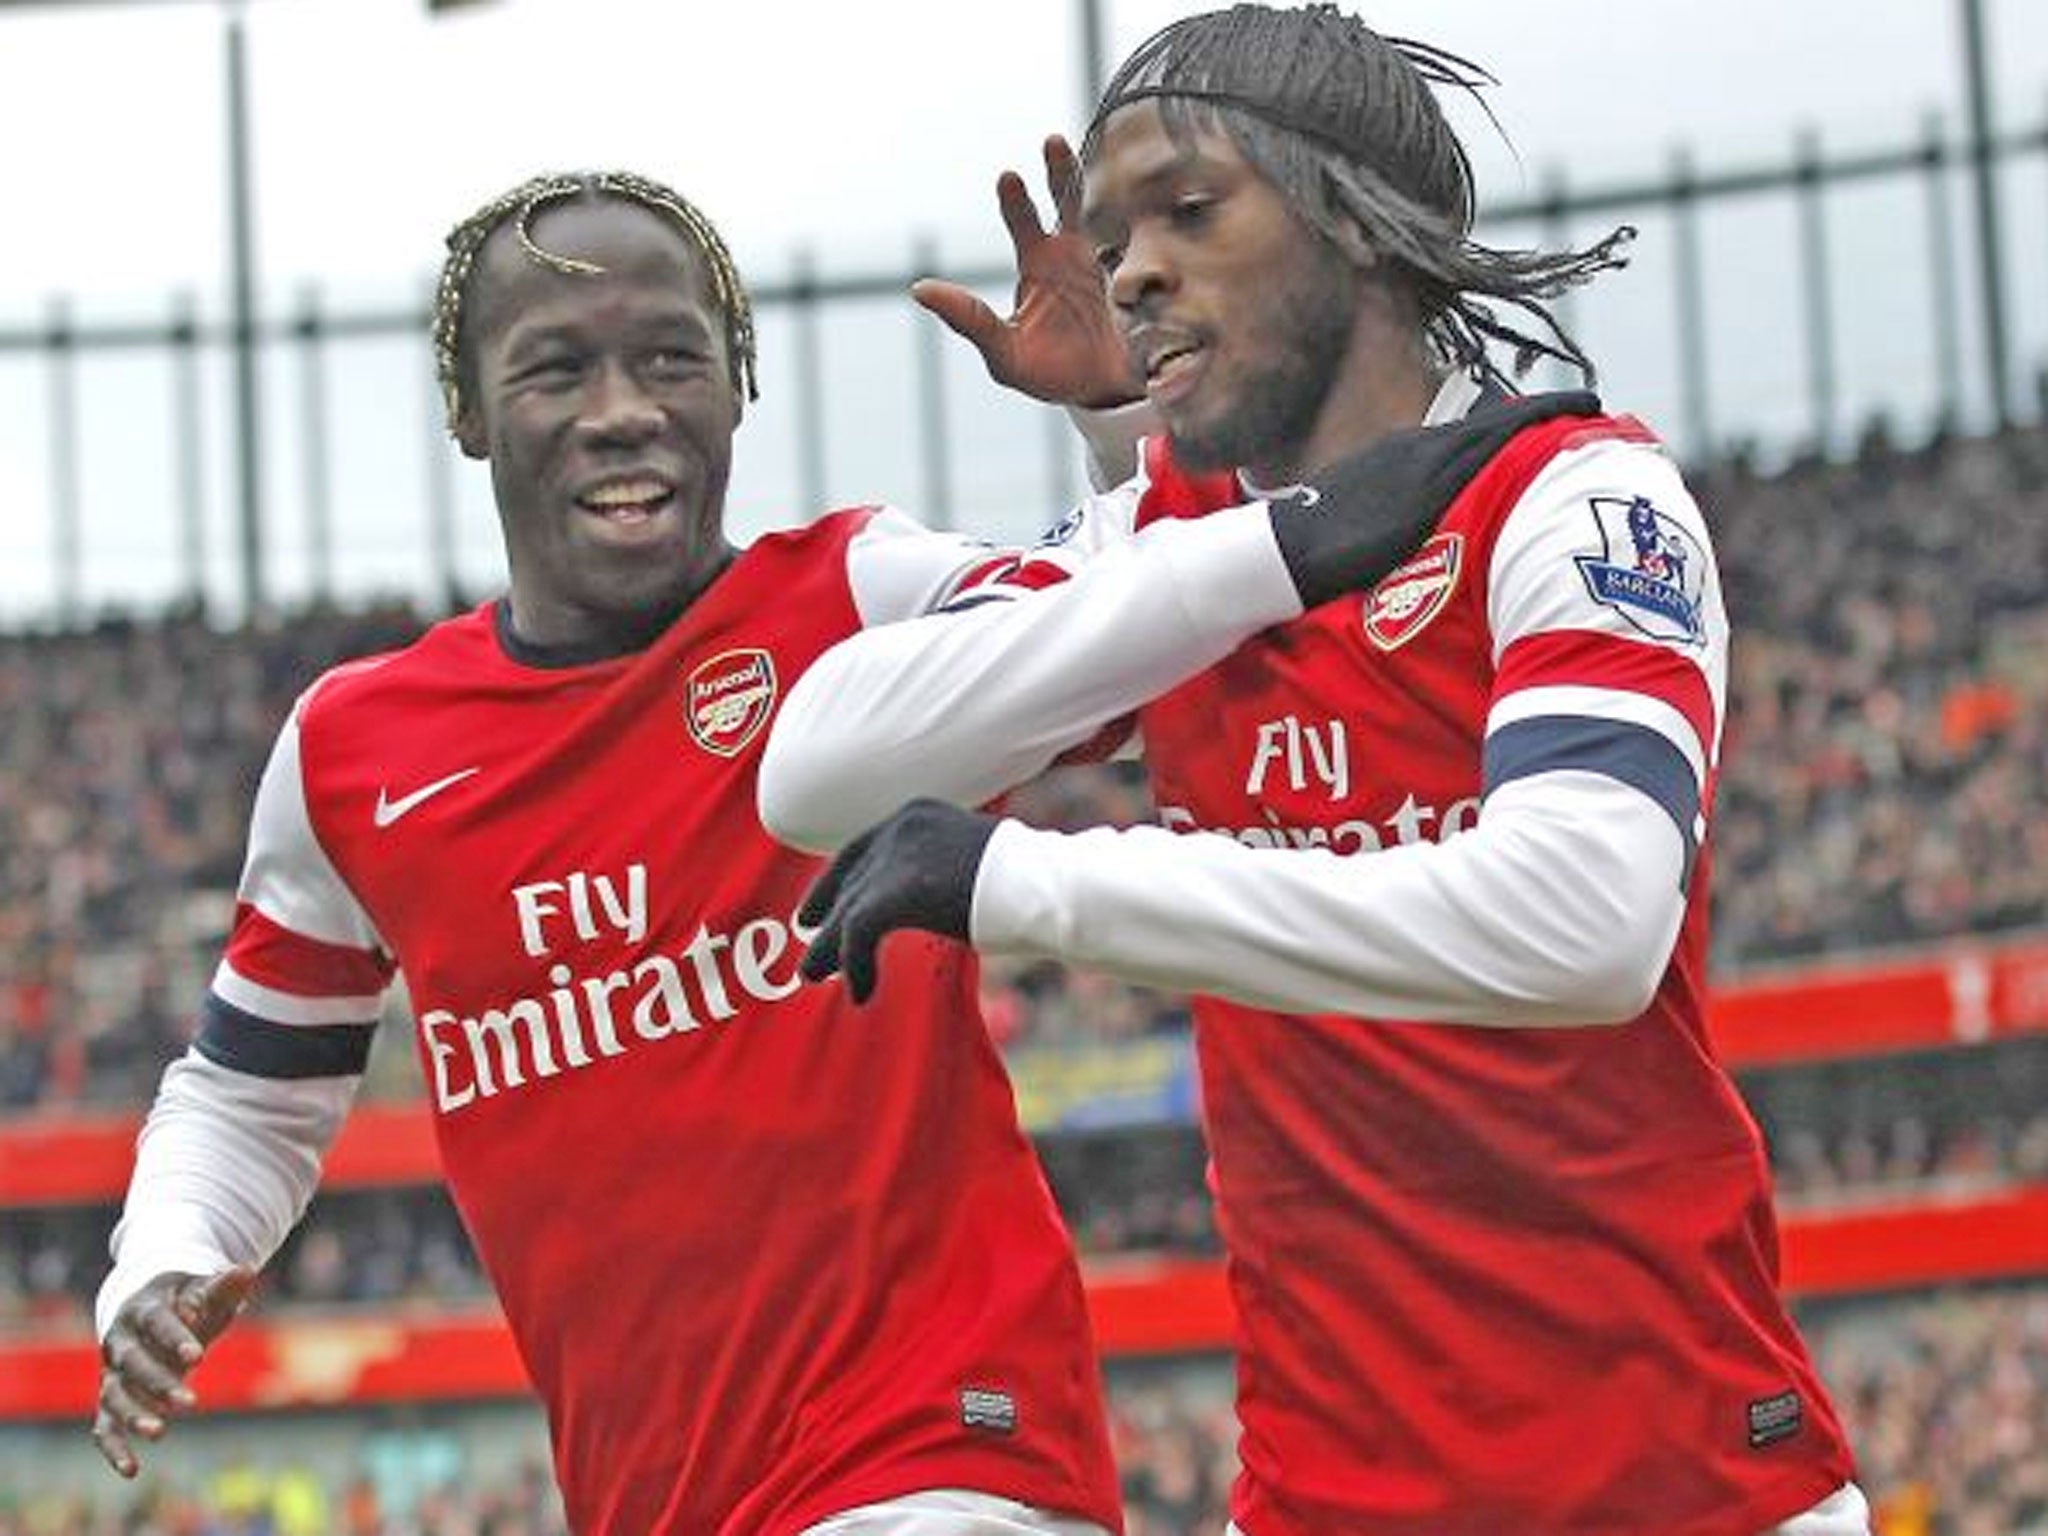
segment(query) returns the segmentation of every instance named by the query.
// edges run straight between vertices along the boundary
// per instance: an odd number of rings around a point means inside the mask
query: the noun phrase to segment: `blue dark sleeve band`
[[[1578,716],[1538,716],[1505,726],[1486,737],[1483,754],[1483,782],[1486,795],[1514,780],[1552,771],[1579,770],[1610,777],[1645,794],[1669,815],[1684,841],[1685,857],[1681,886],[1688,885],[1697,850],[1696,829],[1700,812],[1700,790],[1691,765],[1677,746],[1653,729],[1633,722]]]
[[[202,1026],[194,1044],[212,1062],[253,1076],[287,1079],[359,1075],[366,1069],[375,1023],[301,1026],[279,1024],[242,1011],[209,992],[202,1007]]]
[[[940,605],[934,612],[951,614],[961,612],[993,602],[1015,601],[1015,594],[982,590],[970,592]]]

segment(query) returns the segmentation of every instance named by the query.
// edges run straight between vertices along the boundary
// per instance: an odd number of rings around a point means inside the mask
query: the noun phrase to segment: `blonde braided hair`
[[[447,254],[438,280],[431,334],[435,363],[450,432],[457,431],[466,403],[466,363],[462,345],[463,320],[476,258],[489,237],[509,221],[525,254],[533,261],[567,275],[593,274],[603,270],[594,264],[546,250],[534,241],[531,227],[537,212],[547,204],[580,196],[610,196],[651,210],[676,226],[704,260],[724,323],[732,385],[748,402],[758,398],[756,340],[750,299],[728,248],[709,219],[681,194],[658,182],[628,171],[608,171],[541,174],[497,196],[455,226],[446,237]]]

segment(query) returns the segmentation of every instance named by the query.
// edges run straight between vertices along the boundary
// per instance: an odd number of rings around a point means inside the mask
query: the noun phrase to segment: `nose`
[[[611,358],[592,370],[579,424],[585,436],[594,441],[640,443],[660,432],[663,420],[662,408],[625,363]]]
[[[1175,280],[1160,239],[1154,238],[1135,226],[1130,232],[1110,280],[1109,298],[1117,310],[1141,316],[1149,305],[1172,290]]]

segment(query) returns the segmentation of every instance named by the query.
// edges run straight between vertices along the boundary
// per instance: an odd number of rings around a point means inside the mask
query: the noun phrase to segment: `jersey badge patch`
[[[1603,545],[1600,555],[1581,554],[1574,557],[1593,600],[1617,611],[1631,626],[1654,639],[1691,644],[1703,643],[1706,634],[1702,612],[1706,566],[1705,552],[1697,539],[1682,524],[1658,511],[1647,498],[1589,497],[1589,504]]]
[[[1392,652],[1410,641],[1440,613],[1454,592],[1462,565],[1463,535],[1439,533],[1427,541],[1420,550],[1382,580],[1365,597],[1362,613],[1364,632],[1381,651]]]
[[[980,1429],[1003,1435],[1014,1434],[1018,1425],[1017,1407],[1012,1394],[1001,1389],[978,1387],[963,1387],[959,1393],[960,1416],[963,1427]]]
[[[684,703],[685,716],[691,736],[702,749],[722,757],[733,758],[755,738],[772,713],[777,693],[777,679],[771,654],[758,648],[727,651],[699,664],[689,675]]]

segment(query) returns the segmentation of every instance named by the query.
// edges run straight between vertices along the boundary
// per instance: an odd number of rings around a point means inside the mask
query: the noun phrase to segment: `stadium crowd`
[[[1717,962],[1724,973],[1759,963],[2048,923],[2048,666],[2048,427],[1900,450],[1875,430],[1853,462],[1804,462],[1765,476],[1736,459],[1697,477],[1717,538],[1736,632],[1724,771],[1717,796],[1715,887]],[[351,612],[316,610],[242,634],[216,631],[191,612],[151,621],[109,621],[81,634],[0,636],[0,1022],[0,1113],[46,1105],[128,1105],[141,1101],[181,1036],[231,903],[249,794],[274,731],[295,692],[329,661],[404,641],[426,621],[402,605]],[[1185,1028],[1181,1001],[1039,965],[991,967],[987,1001],[992,1024],[1006,1045],[1124,1037]],[[1016,814],[1046,825],[1131,824],[1152,811],[1132,766],[1055,773],[1015,798]]]
[[[1714,867],[1718,965],[1724,974],[1770,962],[2048,924],[2048,427],[1902,449],[1874,430],[1850,463],[1804,462],[1766,475],[1737,459],[1695,477],[1716,534],[1736,635]],[[196,613],[104,622],[83,633],[0,635],[0,1116],[138,1107],[189,1035],[191,1012],[230,914],[249,794],[276,726],[297,690],[330,661],[404,641],[426,621],[399,604],[219,632]],[[2048,1285],[1835,1308],[1806,1319],[1825,1374],[1847,1414],[1886,1536],[2012,1536],[2048,1529]],[[2034,1037],[1962,1052],[1756,1073],[1742,1083],[1771,1143],[1780,1198],[1791,1208],[2048,1179],[2048,1039]],[[537,1536],[560,1529],[544,1474],[395,1505],[373,1482],[183,1489],[156,1483],[130,1503],[0,1505],[0,1536],[337,1530],[352,1536]],[[272,1270],[264,1306],[464,1304],[487,1296],[453,1212],[438,1191],[323,1194]],[[1198,1135],[1183,1121],[1135,1133],[1062,1135],[1042,1142],[1046,1166],[1084,1251],[1215,1251]],[[1182,1372],[1118,1383],[1116,1425],[1134,1536],[1220,1532],[1234,1439],[1226,1387]],[[987,1017],[1007,1050],[1182,1034],[1182,1001],[1045,964],[991,964],[984,979]],[[103,1266],[109,1209],[10,1212],[0,1250],[0,1333],[79,1327]],[[1012,803],[1027,820],[1062,826],[1146,820],[1151,808],[1135,769],[1114,765],[1051,775]],[[417,1092],[403,1043],[374,1063],[370,1093]]]

